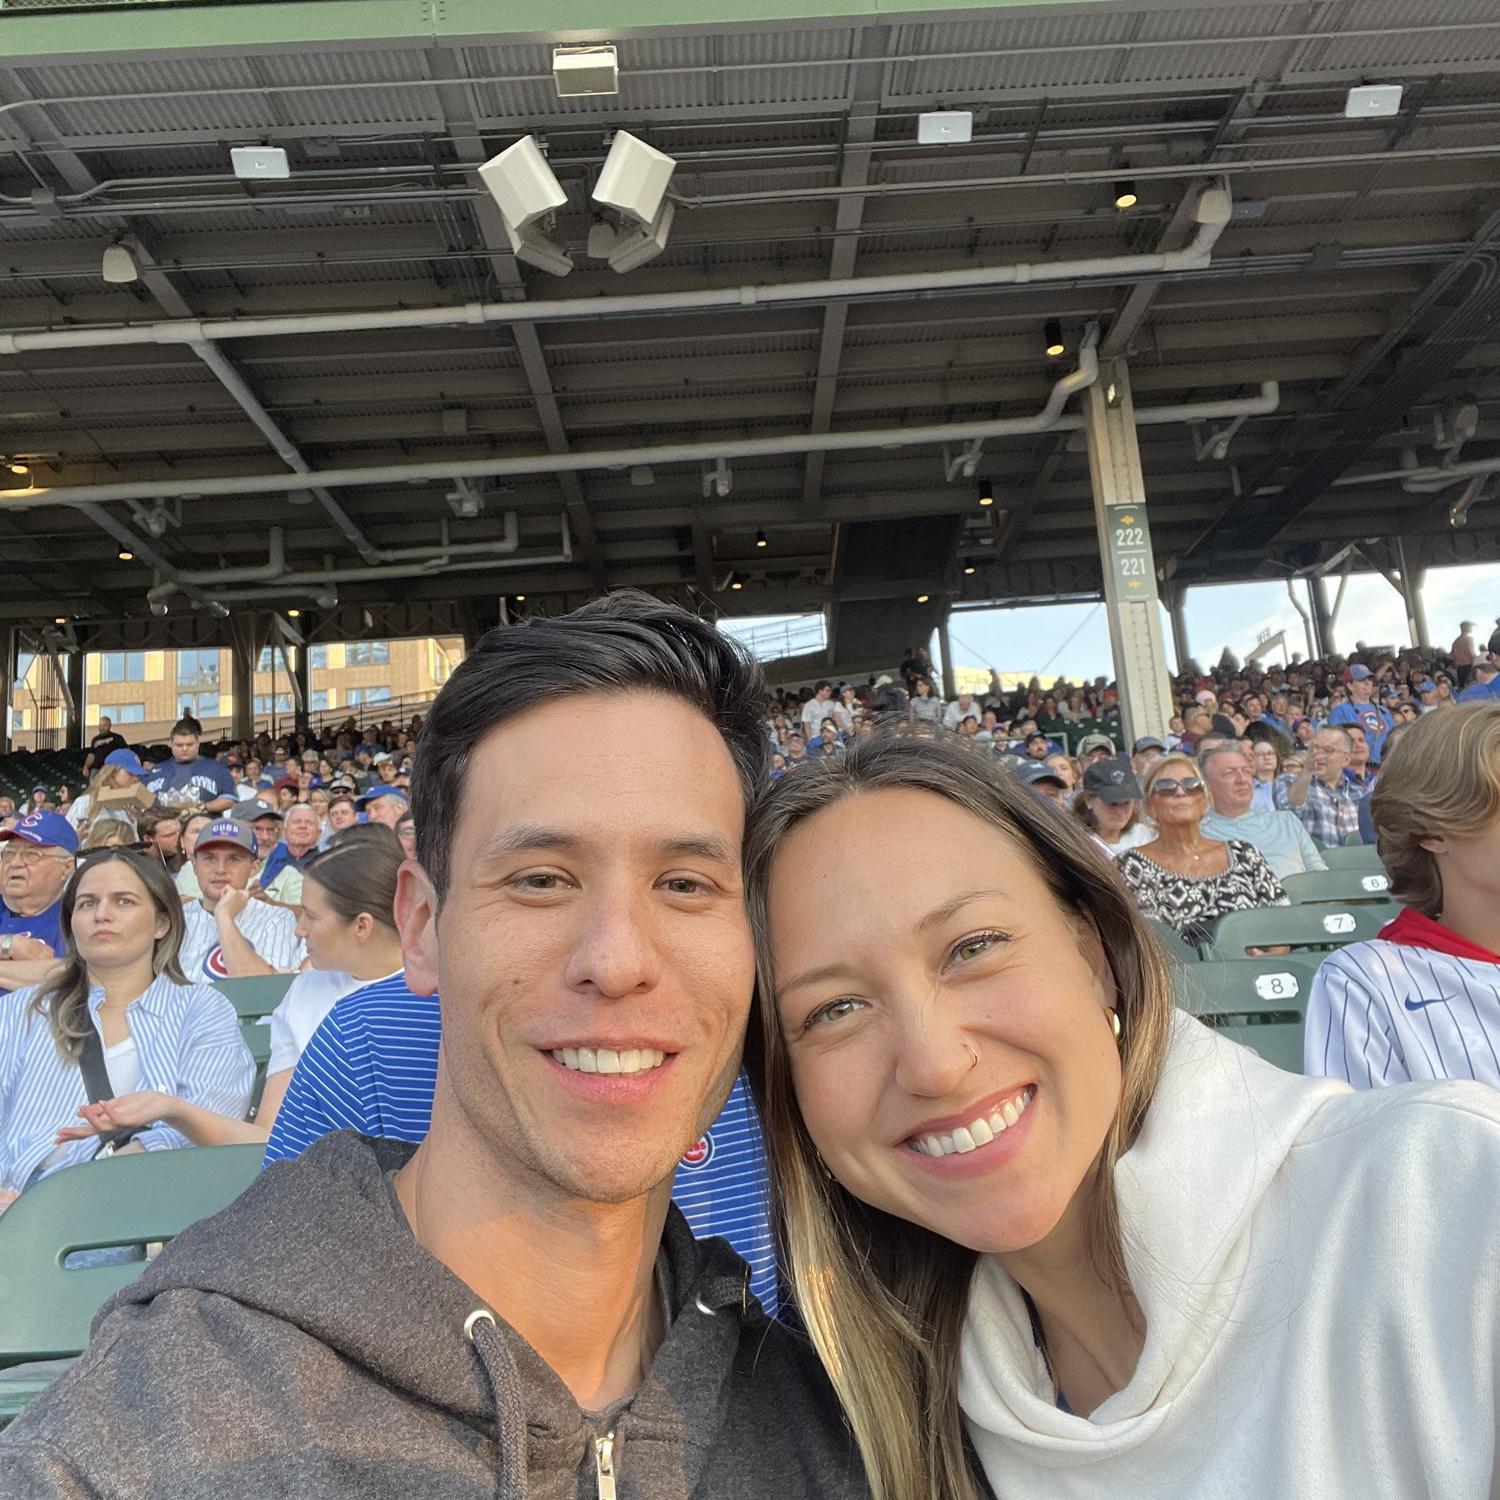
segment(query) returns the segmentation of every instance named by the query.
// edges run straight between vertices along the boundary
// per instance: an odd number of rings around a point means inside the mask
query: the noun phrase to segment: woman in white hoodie
[[[761,941],[760,1017],[749,1047],[796,1303],[848,1413],[879,1500],[976,1500],[986,1481],[998,1497],[1322,1500],[1477,1500],[1497,1496],[1494,1405],[1500,1333],[1500,1097],[1476,1084],[1443,1083],[1356,1094],[1341,1082],[1287,1075],[1175,1010],[1165,964],[1121,881],[1086,834],[969,750],[887,735],[776,784],[753,819],[747,855],[750,906]],[[845,856],[834,867],[816,856],[832,840]]]

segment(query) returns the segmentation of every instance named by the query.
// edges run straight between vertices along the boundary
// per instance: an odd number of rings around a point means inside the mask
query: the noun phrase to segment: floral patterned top
[[[1143,914],[1168,925],[1190,940],[1203,936],[1203,924],[1230,911],[1289,904],[1289,899],[1260,852],[1244,840],[1228,839],[1228,865],[1224,872],[1201,877],[1186,876],[1160,865],[1137,849],[1127,850],[1114,861],[1134,894]]]

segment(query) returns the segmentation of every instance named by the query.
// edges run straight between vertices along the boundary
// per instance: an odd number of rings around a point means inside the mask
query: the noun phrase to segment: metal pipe
[[[222,340],[473,325],[539,323],[798,304],[881,297],[921,296],[1002,286],[1203,269],[1228,220],[1227,193],[1208,190],[1216,212],[1212,220],[1201,222],[1191,243],[1179,251],[930,272],[828,279],[677,292],[470,303],[437,307],[374,310],[365,312],[216,319],[177,319],[110,327],[76,327],[0,334],[0,355],[65,348],[92,348],[166,344],[209,345]]]
[[[273,579],[286,572],[284,528],[272,527],[268,535],[268,557],[264,564],[199,571],[176,570],[175,584],[191,584],[215,587],[220,584],[259,582]]]
[[[288,593],[321,593],[340,583],[375,581],[422,576],[437,572],[469,571],[487,567],[500,569],[533,565],[545,566],[572,562],[573,552],[565,513],[561,518],[561,551],[551,555],[514,557],[519,545],[519,523],[515,512],[506,512],[504,535],[496,541],[400,549],[381,554],[392,561],[372,567],[284,572],[267,580],[261,589],[214,591],[215,604],[263,601],[283,597]],[[178,589],[182,574],[175,580],[165,580],[148,592],[148,601],[159,604]],[[452,563],[453,556],[466,560]]]
[[[0,510],[159,497],[204,498],[266,493],[321,484],[334,488],[366,485],[603,470],[640,464],[695,464],[723,457],[728,459],[953,443],[1082,428],[1082,420],[1062,413],[1046,418],[1047,407],[1034,416],[903,429],[886,428],[837,433],[803,434],[585,452],[314,471],[308,475],[229,476],[180,481],[152,481],[0,491]],[[1259,396],[1213,402],[1135,408],[1137,426],[1231,417],[1250,406],[1254,415],[1275,411],[1280,394],[1276,382],[1264,382]],[[1085,356],[1098,369],[1095,354],[1081,350],[1080,368],[1064,381],[1082,374]],[[1097,373],[1074,388],[1092,383]],[[1056,385],[1048,408],[1058,396]]]

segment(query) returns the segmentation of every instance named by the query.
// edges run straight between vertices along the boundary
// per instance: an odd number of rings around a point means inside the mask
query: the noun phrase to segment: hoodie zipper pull
[[[599,1500],[616,1500],[616,1479],[614,1465],[614,1433],[610,1432],[594,1441],[596,1467],[597,1495]]]

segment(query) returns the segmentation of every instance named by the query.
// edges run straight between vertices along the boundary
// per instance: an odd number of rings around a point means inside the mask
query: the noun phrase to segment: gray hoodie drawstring
[[[498,1330],[494,1316],[486,1309],[480,1308],[471,1313],[464,1323],[465,1332],[478,1353],[491,1387],[496,1407],[496,1477],[495,1500],[527,1500],[529,1493],[526,1414],[518,1368],[505,1339]]]

